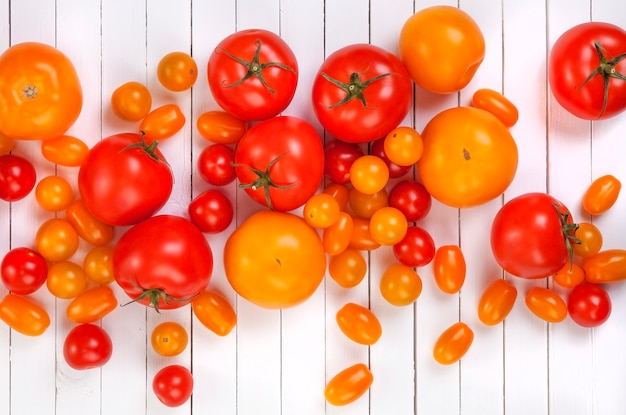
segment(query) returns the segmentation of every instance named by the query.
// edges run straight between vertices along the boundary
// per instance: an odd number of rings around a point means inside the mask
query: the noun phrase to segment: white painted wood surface
[[[567,113],[550,97],[546,79],[546,57],[550,46],[566,28],[585,21],[608,21],[626,28],[626,3],[614,0],[463,0],[459,1],[403,0],[0,0],[0,50],[23,41],[40,41],[57,46],[75,62],[86,95],[82,114],[70,132],[92,145],[102,137],[137,127],[115,119],[107,103],[114,88],[131,79],[148,84],[156,105],[178,102],[188,120],[181,134],[161,145],[175,173],[175,189],[163,212],[184,214],[191,198],[208,187],[195,173],[194,163],[205,142],[195,130],[195,118],[204,111],[217,108],[206,83],[206,62],[217,41],[237,30],[255,27],[276,31],[293,47],[301,68],[298,92],[286,113],[303,117],[319,128],[308,101],[313,75],[325,57],[344,45],[367,41],[394,51],[401,25],[413,12],[427,6],[445,3],[460,7],[475,17],[488,42],[485,60],[470,85],[457,95],[435,96],[416,89],[414,108],[405,121],[420,130],[434,114],[448,107],[468,104],[473,91],[484,86],[502,91],[520,108],[520,122],[511,130],[519,147],[520,162],[517,176],[503,198],[462,211],[436,203],[421,224],[431,232],[437,244],[459,243],[467,257],[468,277],[460,295],[443,295],[435,286],[430,265],[417,270],[424,281],[423,293],[414,306],[399,308],[388,305],[376,290],[380,273],[394,258],[385,248],[370,253],[368,281],[346,292],[328,278],[310,300],[298,307],[282,311],[265,311],[236,297],[226,281],[219,260],[226,234],[257,208],[234,184],[225,189],[237,206],[237,219],[224,234],[207,236],[218,260],[211,286],[227,295],[236,307],[239,321],[235,330],[224,338],[214,335],[193,318],[189,307],[157,314],[137,304],[118,309],[101,321],[114,343],[113,358],[101,369],[78,371],[69,368],[62,357],[63,338],[72,326],[64,316],[66,300],[55,300],[44,288],[32,295],[51,313],[52,325],[41,337],[29,338],[0,325],[0,413],[14,415],[166,414],[267,415],[369,414],[574,415],[618,415],[626,413],[626,284],[610,286],[614,312],[609,321],[597,329],[584,329],[569,321],[547,325],[527,311],[522,298],[529,287],[551,281],[523,281],[507,276],[520,290],[516,306],[504,324],[493,327],[482,326],[476,315],[477,302],[488,281],[503,275],[488,250],[490,220],[504,201],[527,191],[548,191],[569,206],[577,220],[589,220],[580,207],[583,192],[594,178],[610,173],[626,181],[624,116],[601,122],[580,121]],[[0,252],[32,243],[37,226],[52,215],[40,211],[32,194],[22,201],[0,205]],[[335,311],[348,300],[368,304],[381,320],[385,334],[371,348],[353,344],[342,335],[335,323]],[[339,370],[358,361],[368,363],[376,377],[369,393],[351,405],[336,408],[324,402],[324,384]],[[158,369],[169,363],[180,363],[193,370],[195,385],[193,398],[179,408],[166,408],[152,395],[151,380]],[[159,58],[174,49],[192,53],[202,73],[192,91],[169,93],[160,86],[154,75]],[[475,342],[460,363],[442,367],[431,358],[434,341],[444,329],[460,319],[475,329]],[[179,321],[190,331],[190,345],[182,355],[172,358],[159,357],[148,344],[152,327],[165,320]],[[611,211],[592,220],[602,230],[606,248],[626,248],[624,225],[626,198],[622,197]],[[56,173],[74,179],[76,170],[38,162],[38,176]],[[19,142],[15,151],[39,161],[39,144]]]

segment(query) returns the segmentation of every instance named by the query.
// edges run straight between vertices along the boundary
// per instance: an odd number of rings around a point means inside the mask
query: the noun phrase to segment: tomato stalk
[[[597,42],[594,42],[594,46],[600,62],[599,66],[593,71],[577,89],[579,90],[596,75],[600,75],[603,77],[604,87],[603,106],[599,115],[598,118],[601,118],[605,111],[608,103],[609,85],[610,79],[612,78],[626,81],[626,76],[618,72],[615,67],[626,57],[626,53],[623,53],[617,56],[612,59],[608,60],[605,54],[606,50]]]
[[[161,161],[166,161],[159,157],[155,150],[156,150],[158,143],[156,140],[153,141],[149,144],[146,143],[144,139],[144,135],[143,132],[140,136],[140,141],[129,145],[120,150],[120,152],[126,151],[134,148],[138,148],[142,150],[149,156],[154,160],[158,162]]]
[[[260,53],[262,45],[262,40],[258,38],[255,43],[257,46],[252,61],[247,61],[232,54],[222,47],[221,50],[229,57],[248,69],[246,75],[237,81],[229,85],[222,85],[226,88],[232,88],[244,82],[252,77],[256,77],[271,94],[276,94],[276,92],[266,81],[263,75],[264,70],[269,67],[277,67],[281,69],[294,72],[294,69],[280,62],[273,62],[260,63]]]
[[[574,252],[572,243],[576,244],[580,244],[581,240],[575,237],[575,231],[579,228],[579,224],[570,222],[569,221],[571,214],[568,210],[562,211],[560,206],[557,203],[553,205],[557,211],[562,228],[565,244],[568,251],[570,268],[573,263],[574,259]]]
[[[149,289],[143,289],[137,286],[142,292],[138,297],[120,306],[125,306],[133,303],[142,301],[144,299],[148,298],[150,307],[154,308],[157,313],[160,313],[159,303],[162,299],[164,303],[169,304],[170,301],[177,302],[189,302],[199,294],[199,293],[189,297],[185,298],[179,298],[171,296],[162,289],[157,288]]]
[[[327,108],[331,109],[347,103],[354,99],[358,99],[362,103],[365,108],[369,108],[364,95],[365,89],[374,82],[387,76],[393,75],[393,73],[387,73],[381,74],[365,81],[362,81],[360,73],[355,72],[350,75],[349,83],[345,83],[331,77],[325,73],[321,73],[322,77],[341,89],[346,93],[345,98]]]

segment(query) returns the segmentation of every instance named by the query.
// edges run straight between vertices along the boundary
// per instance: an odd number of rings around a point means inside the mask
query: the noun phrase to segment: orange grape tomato
[[[178,355],[184,351],[188,343],[188,335],[186,329],[179,323],[172,321],[167,321],[159,324],[152,330],[151,337],[151,343],[153,350],[161,356],[170,357]]]
[[[437,250],[434,257],[433,274],[437,285],[442,292],[450,294],[457,293],[461,288],[465,280],[466,274],[466,262],[462,251],[458,245],[442,245]]]
[[[507,98],[499,92],[488,88],[484,88],[476,91],[473,95],[471,105],[476,108],[480,108],[489,112],[495,116],[508,128],[512,127],[518,122],[519,115],[517,107]]]
[[[369,389],[373,382],[373,375],[369,369],[365,364],[359,363],[346,368],[335,375],[327,384],[324,393],[326,401],[332,405],[339,406],[346,405],[355,401],[364,394]]]
[[[389,178],[389,168],[383,159],[374,155],[363,155],[356,159],[352,164],[350,168],[350,182],[354,188],[363,193],[368,194],[376,193],[382,190],[388,182]]]
[[[108,284],[114,281],[113,266],[113,247],[107,246],[95,246],[85,254],[83,261],[83,268],[88,279],[97,284]]]
[[[198,118],[196,122],[196,126],[198,131],[203,138],[213,143],[232,144],[236,144],[241,138],[247,130],[248,126],[247,122],[239,119],[224,111],[216,110],[202,113]]]
[[[626,280],[626,249],[606,249],[583,259],[581,265],[585,273],[586,282],[598,284],[618,282]]]
[[[217,291],[207,289],[202,292],[193,299],[191,303],[193,312],[197,319],[207,328],[216,334],[222,336],[226,336],[235,326],[237,322],[237,316],[233,307],[227,298]]]
[[[418,162],[423,152],[423,141],[421,135],[413,128],[406,126],[399,126],[388,133],[383,142],[384,151],[387,157],[391,162],[401,166],[410,166]]]
[[[457,322],[444,331],[438,338],[433,349],[433,356],[436,361],[442,365],[446,365],[454,363],[461,359],[468,351],[474,339],[474,334],[471,328],[464,322]]]
[[[338,201],[329,194],[325,193],[317,193],[309,198],[305,203],[303,209],[303,217],[308,224],[313,227],[322,229],[330,226],[339,219],[340,207]]]
[[[47,260],[52,262],[65,260],[69,258],[78,250],[79,244],[79,236],[77,232],[69,221],[63,218],[51,218],[41,224],[38,229],[35,236],[35,250]]]
[[[357,286],[364,278],[367,272],[367,263],[360,251],[352,249],[346,249],[338,254],[330,257],[328,268],[329,275],[338,285],[344,288],[351,288]]]
[[[594,224],[587,222],[579,222],[574,235],[576,239],[578,239],[579,243],[571,243],[574,254],[575,255],[582,258],[588,257],[596,254],[601,250],[603,243],[603,236],[601,232]]]
[[[605,212],[613,206],[619,195],[621,188],[621,182],[612,175],[604,175],[593,181],[587,189],[583,197],[582,205],[584,210],[591,215],[599,215]]]
[[[64,178],[60,176],[53,175],[42,178],[35,187],[35,193],[36,201],[42,209],[52,212],[56,212],[67,208],[74,199],[74,191],[71,184]]]
[[[578,285],[585,281],[585,273],[581,266],[575,263],[570,264],[568,261],[559,271],[552,276],[553,281],[558,285],[565,288],[573,288]]]
[[[72,300],[67,306],[66,311],[66,315],[70,321],[81,324],[94,322],[101,319],[113,311],[114,311],[118,304],[117,299],[112,289],[109,286],[105,285],[88,289],[82,292],[72,299]]]
[[[346,185],[337,183],[329,183],[326,187],[322,192],[330,195],[337,201],[341,211],[346,211],[346,209],[348,204],[349,196],[350,189]]]
[[[88,280],[85,271],[80,265],[70,261],[60,261],[49,265],[46,283],[48,289],[51,294],[58,298],[65,299],[71,299],[76,297],[88,287]]]
[[[377,243],[381,245],[389,246],[397,244],[404,238],[407,233],[408,226],[408,222],[404,214],[398,209],[390,206],[378,209],[371,217],[369,226],[371,238]]]
[[[336,320],[340,329],[348,338],[357,343],[364,345],[372,345],[376,343],[382,334],[382,327],[377,317],[370,309],[355,303],[350,302],[341,307],[336,314]]]
[[[95,246],[102,246],[111,242],[115,236],[114,227],[101,221],[92,215],[83,203],[81,199],[77,199],[66,208],[66,218],[70,224],[74,227],[80,237],[88,243]]]
[[[568,311],[566,302],[554,291],[546,287],[534,286],[527,292],[525,301],[528,308],[531,312],[541,319],[545,321],[554,323],[563,321],[567,316]]]
[[[403,306],[411,304],[416,301],[422,291],[422,281],[420,276],[415,272],[413,268],[400,264],[395,264],[390,266],[386,269],[381,277],[379,287],[381,294],[386,301],[395,306]]]
[[[171,91],[178,92],[186,90],[192,87],[196,81],[198,76],[198,69],[195,61],[188,53],[177,51],[169,53],[162,57],[157,66],[157,78],[163,87]]]
[[[337,220],[333,224],[322,231],[322,241],[325,252],[331,255],[336,255],[344,251],[349,245],[352,238],[354,224],[354,220],[351,215],[343,211],[339,215]]]
[[[63,135],[58,137],[42,141],[41,146],[41,153],[46,160],[59,165],[69,167],[79,167],[85,159],[89,151],[88,145],[83,141],[76,137],[67,135]]]
[[[111,99],[111,107],[115,115],[124,121],[135,122],[142,120],[149,114],[152,106],[152,96],[150,91],[144,84],[133,81],[129,81],[116,88],[112,94]]]
[[[491,326],[495,325],[503,321],[508,315],[513,308],[517,297],[517,290],[515,286],[504,279],[500,278],[495,280],[485,289],[480,298],[478,306],[478,316],[480,321],[486,325]]]
[[[377,192],[370,194],[363,193],[353,188],[348,191],[348,205],[353,215],[362,218],[368,219],[379,209],[388,206],[388,194],[385,188]]]
[[[373,239],[370,230],[370,220],[362,218],[353,217],[353,228],[348,247],[359,250],[374,250],[379,248],[381,244]]]
[[[50,324],[50,319],[49,315],[45,309],[35,301],[25,296],[12,293],[7,293],[0,302],[0,319],[13,329],[25,335],[32,336],[37,336],[43,334]]]
[[[185,116],[178,105],[174,104],[166,104],[152,110],[142,121],[139,128],[147,144],[158,141],[170,138],[182,129],[186,121]]]

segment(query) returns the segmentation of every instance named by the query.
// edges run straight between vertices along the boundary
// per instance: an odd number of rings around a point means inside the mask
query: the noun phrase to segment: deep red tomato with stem
[[[12,154],[0,155],[0,199],[10,202],[20,200],[27,196],[35,186],[36,182],[36,171],[32,163],[27,158]]]
[[[100,367],[107,363],[112,355],[113,347],[111,339],[107,332],[100,326],[90,323],[76,325],[66,336],[63,346],[63,355],[68,365],[73,368],[79,370],[83,370]]]

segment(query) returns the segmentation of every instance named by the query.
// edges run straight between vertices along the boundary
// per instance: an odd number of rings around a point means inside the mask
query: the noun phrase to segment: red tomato
[[[84,291],[74,298],[67,306],[66,311],[66,315],[70,321],[77,323],[91,323],[101,319],[116,309],[118,305],[117,299],[112,289],[107,285],[103,286],[97,286]]]
[[[50,324],[50,317],[46,310],[36,302],[28,297],[13,293],[7,293],[0,302],[0,319],[10,327],[18,332],[28,336],[37,336],[43,334]]]
[[[166,104],[150,111],[147,116],[143,119],[139,127],[140,132],[147,143],[164,140],[173,136],[182,129],[186,121],[186,119],[179,106],[175,104]]]
[[[511,128],[517,123],[519,114],[516,106],[499,92],[487,88],[483,88],[474,92],[471,103],[472,107],[483,109],[495,115],[507,128]]]
[[[401,166],[391,161],[385,152],[384,147],[384,143],[385,139],[384,137],[371,142],[369,154],[378,157],[384,161],[387,166],[389,174],[389,178],[398,178],[403,176],[408,173],[412,166]]]
[[[435,256],[436,250],[434,241],[428,231],[421,227],[417,226],[409,226],[403,239],[393,245],[393,255],[403,264],[412,267],[419,267],[424,266],[431,262]]]
[[[207,289],[202,292],[192,300],[192,308],[194,316],[207,328],[219,336],[225,336],[230,333],[237,323],[237,317],[236,312],[229,300],[217,291]]]
[[[468,351],[474,339],[474,334],[471,328],[464,322],[457,322],[444,331],[438,338],[433,349],[433,358],[439,363],[445,365],[454,363],[461,359]]]
[[[208,183],[215,186],[222,186],[232,182],[237,178],[235,167],[231,164],[234,162],[235,150],[227,145],[218,143],[205,147],[201,152],[197,161],[198,172],[201,178]]]
[[[583,197],[583,209],[591,215],[599,215],[605,212],[613,206],[618,198],[621,188],[621,183],[618,179],[611,175],[604,175],[593,181],[587,189]]]
[[[350,167],[354,161],[364,154],[363,150],[355,143],[349,143],[339,140],[334,140],[325,146],[324,153],[324,158],[325,162],[324,169],[324,173],[326,177],[335,183],[346,184],[350,182]]]
[[[30,193],[35,186],[36,182],[36,170],[30,161],[23,157],[12,154],[0,155],[0,199],[10,202],[16,201],[22,199]]]
[[[568,210],[562,203],[548,194],[540,193],[526,193],[513,198],[500,208],[493,221],[491,231],[491,246],[494,257],[500,266],[507,272],[513,275],[524,278],[542,278],[552,275],[562,268],[573,253],[570,246],[574,244],[574,232],[576,227]]]
[[[20,247],[12,249],[5,254],[0,265],[0,274],[2,282],[7,289],[14,293],[24,295],[30,294],[36,291],[45,283],[47,276],[48,266],[45,258],[35,251],[26,247]]]
[[[397,208],[403,213],[409,222],[413,222],[423,218],[429,213],[432,205],[432,198],[424,186],[419,182],[411,179],[407,179],[395,183],[389,192],[388,202],[390,206]]]
[[[325,59],[314,79],[312,94],[313,109],[322,126],[333,136],[343,141],[355,143],[365,143],[383,137],[400,124],[408,112],[412,101],[412,86],[407,70],[397,57],[385,49],[369,44],[354,44],[339,49]]]
[[[527,292],[525,300],[527,306],[530,311],[538,317],[543,320],[554,323],[563,321],[567,316],[567,305],[563,299],[554,291],[546,287],[534,286]]]
[[[457,293],[461,288],[465,280],[466,272],[466,263],[463,253],[459,247],[455,245],[444,245],[437,248],[434,258],[433,273],[436,283],[440,290],[449,294]]]
[[[93,146],[78,173],[78,189],[85,207],[98,219],[105,223],[115,226],[126,226],[135,224],[151,216],[164,206],[170,196],[173,186],[173,177],[170,167],[155,143],[148,146],[143,141],[140,134],[124,133],[110,136],[101,140]]]
[[[347,303],[338,310],[336,314],[336,321],[341,331],[354,342],[365,345],[371,345],[376,343],[382,334],[382,327],[378,319],[374,313],[367,308],[355,303]]]
[[[191,222],[181,217],[170,215],[159,215],[150,218],[132,227],[121,236],[114,249],[113,264],[115,280],[132,300],[159,310],[177,308],[187,304],[207,286],[211,277],[213,266],[212,250],[204,236]]]
[[[337,406],[346,405],[356,400],[364,394],[369,388],[373,382],[373,375],[366,365],[359,363],[342,370],[338,373],[327,383],[324,394],[327,401],[331,404]]]
[[[551,48],[548,61],[548,78],[551,92],[559,104],[573,115],[586,120],[603,119],[613,117],[626,109],[626,83],[624,79],[626,72],[626,63],[624,52],[626,52],[626,31],[615,25],[602,22],[587,22],[572,27],[561,35]]]
[[[66,336],[63,347],[63,353],[65,360],[70,367],[79,370],[83,370],[100,367],[108,362],[112,354],[113,349],[111,340],[107,332],[99,326],[89,323],[76,325]]]
[[[166,406],[171,407],[178,407],[188,401],[192,394],[193,390],[193,377],[190,371],[185,367],[178,365],[170,365],[163,368],[156,373],[153,379],[152,387],[156,397]]]
[[[188,213],[191,221],[200,231],[208,233],[219,233],[228,228],[232,222],[234,214],[234,210],[230,199],[223,193],[216,189],[210,189],[195,197],[188,205]]]
[[[498,324],[506,318],[514,306],[517,296],[517,288],[504,279],[500,278],[495,280],[485,289],[480,298],[477,312],[480,321],[486,325],[491,326]]]
[[[294,96],[298,80],[298,65],[295,55],[286,42],[277,35],[269,31],[261,29],[250,29],[239,31],[228,36],[218,43],[209,59],[207,68],[209,85],[213,96],[220,107],[237,118],[246,121],[256,121],[268,119],[277,115],[287,108]]]
[[[290,116],[279,116],[259,123],[250,128],[240,140],[235,151],[235,162],[237,175],[241,186],[252,199],[269,208],[279,211],[289,211],[302,206],[318,189],[322,181],[324,169],[324,152],[322,142],[316,130],[304,120]]]
[[[596,327],[602,324],[609,318],[612,309],[612,305],[610,297],[607,291],[598,285],[587,283],[582,283],[573,288],[568,296],[567,305],[569,314],[573,321],[584,327]]]

